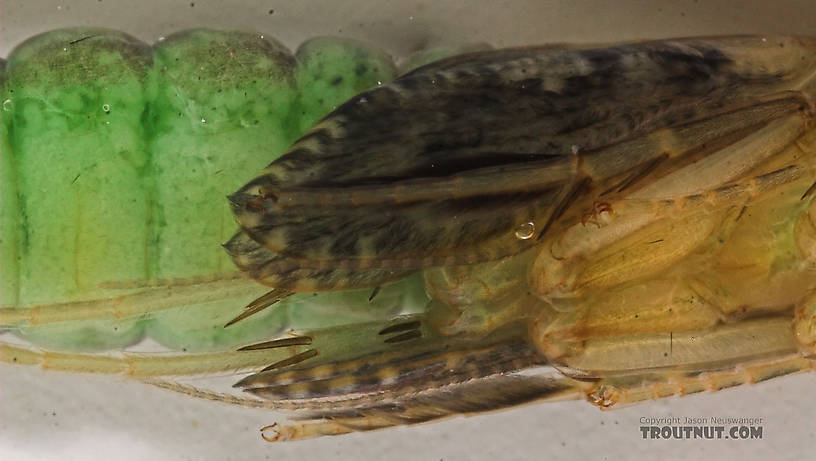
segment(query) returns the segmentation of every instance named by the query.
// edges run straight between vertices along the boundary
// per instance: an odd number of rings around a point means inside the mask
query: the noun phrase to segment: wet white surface
[[[260,438],[258,428],[277,419],[267,411],[240,408],[199,400],[114,377],[84,376],[2,365],[0,369],[0,460],[122,460],[333,459],[446,460],[497,459],[719,459],[738,456],[742,460],[810,458],[816,442],[816,399],[812,398],[816,375],[800,375],[718,393],[659,401],[603,413],[583,402],[563,402],[528,406],[520,409],[408,428],[283,444],[268,444]],[[708,34],[755,33],[792,33],[816,35],[816,3],[811,0],[789,1],[587,1],[346,1],[228,1],[0,0],[0,57],[30,35],[60,27],[79,25],[105,26],[126,31],[150,43],[171,32],[201,26],[254,30],[276,37],[291,47],[315,35],[343,35],[373,42],[398,55],[434,45],[486,41],[498,46],[559,42],[595,42]],[[640,417],[762,417],[762,440],[642,440]]]
[[[0,459],[7,460],[258,460],[383,459],[394,460],[531,460],[554,459],[598,460],[639,459],[726,459],[738,456],[741,461],[811,459],[816,441],[816,400],[811,397],[816,381],[815,375],[798,375],[758,385],[731,389],[719,393],[669,399],[603,412],[583,401],[544,403],[501,412],[391,430],[276,444],[264,442],[258,428],[277,420],[270,412],[198,400],[157,388],[110,377],[82,376],[5,366],[0,368]],[[671,417],[700,417],[762,418],[762,440],[644,440],[640,432],[641,418]]]

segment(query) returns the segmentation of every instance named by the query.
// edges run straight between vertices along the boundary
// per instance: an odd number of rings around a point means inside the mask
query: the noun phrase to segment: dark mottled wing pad
[[[526,342],[511,342],[480,346],[474,345],[464,348],[449,343],[447,348],[431,348],[433,341],[427,341],[422,343],[355,359],[345,362],[270,369],[248,376],[234,386],[269,400],[307,400],[334,397],[339,398],[353,394],[375,394],[385,392],[390,396],[403,395],[476,379],[492,375],[524,369],[541,364],[541,360]]]
[[[356,267],[342,268],[329,263],[319,267],[303,267],[299,262],[268,250],[242,232],[238,232],[224,245],[239,270],[262,283],[277,289],[301,292],[337,290],[377,285],[407,276],[415,270],[397,270],[373,268],[364,270]]]
[[[296,286],[300,277],[318,281],[314,286],[375,286],[388,274],[434,266],[464,264],[498,259],[528,249],[536,240],[515,239],[513,228],[527,222],[548,227],[554,218],[575,219],[562,208],[586,204],[568,191],[596,194],[615,184],[631,187],[674,165],[661,151],[641,146],[634,156],[622,147],[659,132],[693,126],[706,127],[723,115],[777,100],[802,98],[790,86],[816,71],[811,44],[795,38],[738,37],[650,42],[607,48],[571,50],[540,48],[488,51],[431,64],[355,97],[328,115],[255,179],[230,197],[243,233],[268,251],[246,244],[232,246],[235,262],[271,285]],[[757,113],[757,125],[795,110],[801,105],[783,104]]]

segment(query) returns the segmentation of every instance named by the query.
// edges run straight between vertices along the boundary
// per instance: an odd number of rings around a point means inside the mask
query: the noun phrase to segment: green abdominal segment
[[[72,44],[79,37],[72,31],[59,31],[30,40],[16,49],[8,59],[3,99],[11,101],[4,112],[4,131],[10,164],[2,179],[4,190],[8,176],[15,176],[18,214],[5,221],[16,230],[17,281],[3,274],[3,284],[16,284],[16,296],[4,297],[3,304],[40,305],[106,295],[99,283],[112,280],[139,280],[148,277],[148,267],[144,248],[148,235],[149,202],[146,198],[148,191],[142,179],[150,166],[141,113],[147,102],[144,86],[150,66],[149,48],[126,36],[112,34]],[[138,339],[144,326],[137,320],[95,320],[81,324],[22,328],[19,333],[34,343],[57,346],[80,340],[84,348],[118,347]]]
[[[312,123],[357,92],[394,79],[396,71],[390,57],[377,49],[343,39],[315,39],[303,45],[295,55],[273,40],[257,34],[200,30],[169,36],[152,47],[122,33],[99,29],[64,29],[40,35],[15,48],[2,70],[2,166],[1,249],[2,308],[29,309],[26,320],[2,325],[36,345],[49,348],[96,351],[125,347],[147,336],[174,350],[205,351],[222,349],[267,339],[290,327],[321,327],[388,317],[425,304],[424,285],[418,276],[387,286],[369,303],[370,291],[293,295],[278,306],[228,328],[222,327],[249,302],[269,289],[238,279],[235,284],[247,289],[220,292],[219,283],[233,279],[235,271],[221,246],[236,230],[225,196],[274,159]],[[86,302],[108,310],[97,318],[59,322],[40,322],[38,315],[56,304]],[[151,302],[161,303],[176,287],[202,293],[212,290],[214,296],[171,309],[151,310]],[[150,315],[117,315],[118,307],[131,298],[141,299]]]

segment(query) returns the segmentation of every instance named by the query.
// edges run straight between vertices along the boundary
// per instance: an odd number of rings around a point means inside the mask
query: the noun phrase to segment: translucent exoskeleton
[[[271,288],[245,306],[219,307],[227,332],[277,311],[297,312],[299,303],[356,304],[364,319],[321,322],[253,340],[227,350],[167,357],[47,352],[3,344],[0,359],[79,371],[124,373],[176,391],[240,404],[290,410],[295,424],[265,427],[264,439],[285,440],[377,429],[551,399],[584,397],[603,409],[643,400],[729,387],[813,369],[816,344],[816,208],[816,129],[813,125],[816,93],[816,40],[802,37],[757,37],[745,36],[654,41],[598,48],[540,47],[472,52],[429,63],[352,97],[320,120],[257,176],[228,197],[239,230],[223,245],[242,274]],[[184,315],[195,316],[198,302],[251,289],[251,282],[230,277],[174,279],[145,277],[154,281],[110,301],[3,309],[2,324],[15,330],[105,316],[128,318],[185,304]],[[239,369],[252,372],[235,384],[249,398],[192,388],[169,379],[181,375]]]

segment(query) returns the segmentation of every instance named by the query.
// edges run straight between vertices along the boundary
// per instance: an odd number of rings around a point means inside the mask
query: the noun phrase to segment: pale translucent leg
[[[813,370],[816,306],[811,294],[816,288],[816,227],[814,221],[816,210],[812,197],[811,173],[780,185],[766,201],[750,202],[747,208],[734,207],[717,219],[712,238],[665,269],[653,274],[644,270],[625,277],[631,255],[643,254],[640,264],[648,265],[649,257],[623,242],[583,264],[585,273],[592,273],[593,267],[607,267],[607,272],[619,276],[611,284],[593,286],[591,294],[573,298],[572,310],[564,310],[554,321],[544,317],[533,324],[532,335],[541,353],[568,375],[583,380],[588,399],[603,408],[623,403],[758,382],[786,374]],[[791,149],[792,156],[777,160],[783,164],[801,160],[811,149],[798,145]],[[648,226],[632,236],[647,237]],[[726,191],[738,191],[739,187],[729,186]],[[757,186],[745,190],[761,190]]]
[[[682,396],[705,391],[717,391],[731,387],[762,382],[770,379],[795,373],[816,371],[816,361],[795,354],[791,356],[759,362],[734,368],[729,370],[713,371],[696,374],[673,373],[669,372],[629,380],[621,378],[604,379],[592,384],[584,384],[584,390],[587,400],[603,409],[617,408],[623,405],[672,396]]]
[[[0,327],[12,327],[23,324],[31,326],[52,323],[104,318],[120,319],[134,317],[158,311],[236,297],[245,297],[247,292],[258,291],[256,282],[240,278],[236,272],[213,277],[189,279],[177,279],[157,281],[147,281],[142,287],[131,284],[111,284],[110,289],[122,291],[124,294],[102,299],[20,307],[5,306],[0,309]]]
[[[291,356],[294,352],[303,349],[297,346],[256,351],[219,352],[202,354],[176,353],[155,353],[151,354],[133,353],[97,354],[69,353],[37,350],[32,348],[0,343],[0,362],[19,365],[39,366],[44,369],[71,372],[121,375],[139,379],[160,376],[172,376],[195,375],[207,373],[229,372],[256,369]]]
[[[625,198],[596,204],[595,209],[588,217],[545,242],[532,270],[532,286],[536,295],[549,302],[557,309],[575,308],[567,299],[632,279],[658,273],[682,259],[704,241],[715,227],[721,234],[727,227],[718,214],[729,208],[742,209],[747,204],[772,196],[775,190],[795,185],[807,193],[814,179],[816,130],[811,129],[797,139],[792,139],[781,122],[779,129],[788,133],[765,143],[754,135],[704,159],[711,165],[703,172],[696,163],[693,170],[697,172],[681,181],[672,174]],[[734,180],[734,161],[738,161],[740,173],[754,171],[748,178]],[[731,221],[739,219],[739,213],[731,210]],[[642,244],[657,245],[664,248],[650,248]],[[690,191],[699,191],[685,196]]]
[[[567,308],[562,298],[574,298],[582,294],[617,285],[625,281],[660,273],[682,260],[712,236],[716,230],[720,239],[738,217],[740,208],[765,192],[787,185],[807,181],[810,175],[804,167],[790,166],[742,181],[690,196],[657,200],[631,199],[604,205],[600,210],[600,220],[610,225],[578,224],[567,230],[563,236],[543,249],[533,265],[532,282],[536,295],[549,302],[557,309]]]

